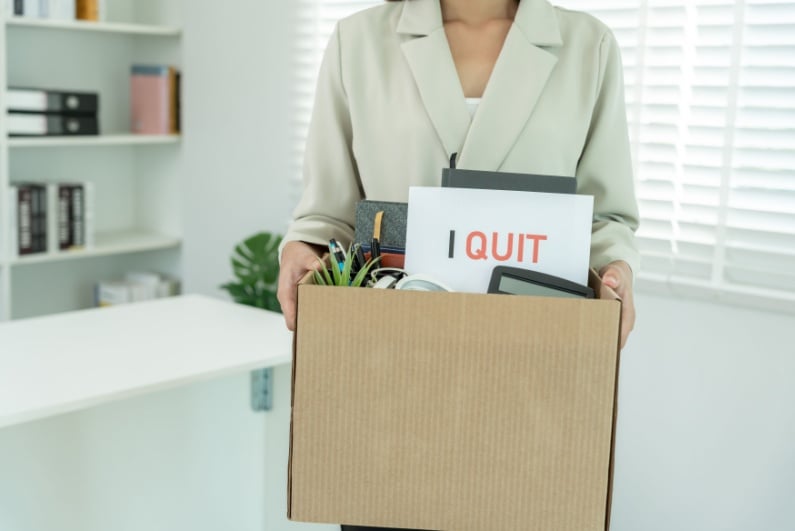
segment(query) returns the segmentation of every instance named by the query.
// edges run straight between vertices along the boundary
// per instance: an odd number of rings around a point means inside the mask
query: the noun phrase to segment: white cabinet
[[[96,281],[116,278],[131,270],[152,270],[180,277],[182,229],[182,153],[180,136],[146,136],[130,134],[129,103],[129,72],[132,63],[181,65],[180,0],[107,0],[107,15],[104,22],[63,21],[17,18],[6,19],[0,30],[0,88],[16,86],[93,91],[100,93],[99,123],[101,136],[89,137],[8,138],[4,123],[0,123],[0,321],[84,308],[93,303],[92,287]],[[22,181],[42,182],[81,181],[94,183],[95,245],[90,249],[17,257],[10,246],[9,186]],[[5,119],[5,91],[0,89],[0,108]]]
[[[286,464],[290,408],[290,358],[292,339],[279,314],[198,295],[186,296],[0,323],[0,531],[153,531],[158,530],[191,531],[295,529],[288,525],[263,526],[266,503],[274,506],[272,519],[286,515]],[[271,412],[253,411],[250,406],[249,369],[278,365],[280,393]],[[279,432],[266,438],[266,423],[277,421]],[[279,465],[266,470],[265,459],[278,459]],[[265,481],[274,486],[265,495]]]

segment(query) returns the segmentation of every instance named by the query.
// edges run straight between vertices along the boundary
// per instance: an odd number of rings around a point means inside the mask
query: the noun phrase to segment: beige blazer
[[[362,198],[406,202],[410,185],[437,186],[452,153],[460,153],[457,167],[578,177],[578,192],[595,196],[591,264],[596,269],[614,260],[625,260],[637,272],[639,259],[634,240],[638,219],[633,183],[619,49],[610,31],[592,16],[551,6],[544,0],[522,0],[474,118],[470,115],[445,34],[439,0],[403,0],[368,9],[339,22],[328,45],[320,71],[306,151],[303,194],[285,238],[325,245],[332,236],[345,243],[352,241],[356,202]]]

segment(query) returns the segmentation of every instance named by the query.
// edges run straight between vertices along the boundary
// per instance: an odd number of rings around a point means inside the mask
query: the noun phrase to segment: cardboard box
[[[287,515],[291,520],[452,531],[489,531],[508,530],[603,531],[608,529],[619,353],[620,301],[591,274],[591,283],[601,300],[593,300],[454,293],[432,293],[300,285],[298,289],[298,314],[294,345],[292,409]]]

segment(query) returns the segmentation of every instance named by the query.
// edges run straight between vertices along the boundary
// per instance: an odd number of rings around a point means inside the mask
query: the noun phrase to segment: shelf
[[[181,135],[153,135],[131,134],[112,134],[110,135],[76,136],[21,137],[12,137],[8,139],[8,147],[13,148],[62,147],[120,146],[137,145],[170,144],[180,143]]]
[[[95,237],[95,245],[89,249],[34,254],[14,258],[11,262],[11,266],[20,266],[76,259],[87,258],[166,249],[179,246],[182,241],[178,238],[142,231],[129,230],[116,232],[98,233]]]
[[[291,359],[292,334],[288,331],[280,314],[198,295],[187,295],[151,301],[84,310],[0,324],[0,405],[0,428],[82,409],[104,403],[225,375],[289,363]]]
[[[121,34],[172,37],[181,36],[181,29],[176,27],[152,25],[130,24],[125,23],[57,20],[26,18],[22,17],[11,17],[6,19],[7,26],[48,29],[78,31],[99,32]]]

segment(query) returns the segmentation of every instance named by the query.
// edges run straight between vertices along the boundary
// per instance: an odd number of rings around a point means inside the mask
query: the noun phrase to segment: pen
[[[373,238],[371,244],[371,260],[375,260],[379,258],[381,254],[380,249],[380,244],[378,239],[377,238]]]
[[[330,252],[337,264],[341,273],[343,270],[346,257],[344,252],[336,240],[333,238],[329,240],[329,246]]]
[[[356,243],[354,247],[355,247],[353,263],[353,268],[356,273],[364,267],[366,263],[366,260],[360,244]]]

